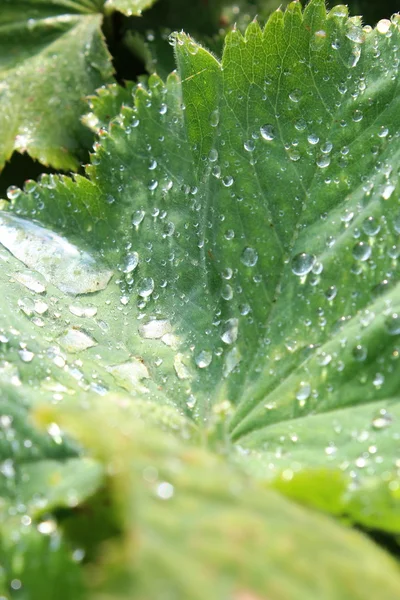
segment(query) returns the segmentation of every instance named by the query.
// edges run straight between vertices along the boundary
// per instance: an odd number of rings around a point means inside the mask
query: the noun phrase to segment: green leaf
[[[106,12],[118,11],[128,16],[141,16],[142,12],[143,11],[151,6],[156,0],[106,0],[105,4],[105,8]]]
[[[4,598],[17,598],[23,600],[50,600],[56,597],[62,600],[83,600],[83,578],[79,563],[81,559],[81,553],[79,549],[74,552],[62,539],[54,520],[45,521],[37,525],[33,523],[28,515],[21,513],[16,515],[14,509],[10,508],[8,513],[2,515],[0,537],[0,559],[2,567],[0,575],[0,592]]]
[[[117,116],[124,105],[129,105],[132,103],[133,83],[128,81],[125,87],[116,84],[112,84],[98,89],[96,94],[88,98],[89,106],[92,111],[83,116],[82,121],[97,134],[102,129],[107,128],[111,120]]]
[[[0,96],[1,105],[0,126],[1,143],[0,154],[0,170],[15,150],[28,153],[43,164],[66,170],[76,170],[92,140],[90,133],[80,122],[80,116],[84,113],[86,106],[84,97],[105,83],[112,81],[113,68],[101,30],[104,0],[80,0],[76,2],[56,1],[48,3],[43,0],[18,0],[12,3],[7,0],[3,4],[0,16]],[[123,2],[108,1],[104,7],[107,12],[117,9],[128,14],[139,14],[150,2],[127,0]]]
[[[228,4],[227,0],[215,0],[209,3],[202,0],[193,0],[189,3],[184,0],[166,0],[158,3],[145,14],[144,18],[126,20],[125,25],[124,46],[131,52],[142,59],[148,72],[155,73],[165,79],[175,67],[174,55],[169,39],[171,33],[176,30],[182,30],[204,44],[217,55],[221,55],[224,37],[222,26],[228,26],[225,14]],[[236,4],[236,18],[238,9]],[[255,8],[252,15],[255,16]]]
[[[45,423],[56,421],[79,440],[107,468],[110,508],[119,518],[121,534],[103,547],[100,560],[89,566],[88,582],[94,599],[139,598],[161,599],[167,596],[189,600],[232,598],[236,600],[273,598],[289,600],[334,599],[367,600],[379,594],[387,600],[395,600],[400,592],[400,580],[396,564],[363,536],[335,523],[325,516],[314,514],[287,501],[273,491],[264,489],[214,455],[202,449],[178,442],[175,437],[125,419],[119,409],[105,400],[95,413],[82,415],[80,405],[67,405],[43,410],[38,417]],[[83,511],[91,515],[90,499]],[[84,547],[86,537],[77,540]]]
[[[158,406],[157,421],[191,436],[190,418],[203,439],[236,462],[265,480],[334,467],[342,471],[345,488],[338,496],[337,476],[332,479],[332,503],[307,497],[307,491],[288,493],[338,514],[338,504],[356,522],[398,532],[399,346],[398,238],[399,234],[399,165],[398,20],[380,22],[375,30],[362,30],[358,19],[348,19],[345,7],[338,7],[326,15],[323,1],[313,0],[302,14],[298,2],[273,15],[263,31],[256,22],[248,27],[245,38],[237,30],[228,34],[222,63],[184,34],[177,35],[175,48],[179,73],[172,73],[165,84],[155,75],[135,89],[133,108],[123,107],[121,113],[101,135],[85,178],[44,177],[39,185],[29,182],[24,191],[11,190],[12,206],[0,214],[0,239],[11,254],[3,253],[7,270],[0,275],[3,294],[10,302],[1,308],[1,320],[9,341],[3,356],[19,369],[21,378],[42,391],[48,377],[65,387],[62,397],[80,396],[84,389],[100,396],[113,391],[137,404],[145,422]],[[38,325],[32,296],[26,310],[20,305],[25,267],[35,270],[52,303]],[[110,100],[106,91],[95,107],[99,120]]]

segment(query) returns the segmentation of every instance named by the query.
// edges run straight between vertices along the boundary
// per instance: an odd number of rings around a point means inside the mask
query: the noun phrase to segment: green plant
[[[59,115],[59,128],[50,127],[55,112],[41,131],[31,113],[26,121],[31,142],[20,146],[4,135],[4,161],[15,146],[55,167],[76,168],[92,132],[98,137],[84,173],[70,176],[51,173],[9,190],[0,212],[0,283],[3,299],[0,309],[1,499],[0,591],[5,598],[49,598],[226,600],[397,599],[400,595],[400,577],[397,560],[400,525],[400,384],[399,208],[400,96],[398,91],[400,24],[398,15],[367,28],[342,5],[327,12],[323,0],[312,0],[303,11],[297,1],[272,14],[263,29],[257,22],[226,32],[221,60],[184,32],[171,36],[177,69],[164,80],[154,74],[122,87],[113,81],[97,14],[90,3],[43,3],[32,0],[25,5],[48,16],[39,27],[56,25],[82,44],[75,28],[94,21],[89,55],[103,79],[87,79],[78,91],[59,70],[64,92],[43,90],[43,96],[70,104],[67,94],[93,93],[95,85],[109,83],[90,98],[90,110],[74,102],[67,119]],[[127,51],[148,52],[129,19],[121,22]],[[67,53],[53,57],[53,45],[39,51],[76,73]],[[130,13],[144,7],[127,0],[104,5]],[[390,544],[394,557],[367,537],[373,533]],[[198,37],[209,37],[216,15],[212,12]],[[2,24],[13,18],[14,5],[7,2]],[[61,142],[74,128],[76,146]],[[15,104],[5,86],[4,107]],[[43,119],[42,99],[33,109]],[[112,16],[103,26],[113,31]]]

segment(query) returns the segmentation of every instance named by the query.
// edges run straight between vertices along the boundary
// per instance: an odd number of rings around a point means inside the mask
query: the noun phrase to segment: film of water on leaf
[[[105,289],[114,273],[86,251],[82,250],[60,235],[39,225],[4,211],[0,211],[0,243],[19,260],[25,265],[41,274],[47,282],[52,284],[63,292],[73,295],[92,293]]]

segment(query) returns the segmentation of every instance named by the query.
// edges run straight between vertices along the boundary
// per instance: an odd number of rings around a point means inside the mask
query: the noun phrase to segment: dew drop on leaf
[[[304,252],[296,255],[292,260],[292,272],[297,276],[304,276],[308,274],[312,269],[317,258],[313,255]]]
[[[361,362],[365,361],[367,357],[367,349],[363,346],[359,344],[354,347],[352,353],[353,357],[356,361]]]
[[[25,348],[24,348],[19,351],[19,355],[22,361],[26,363],[30,363],[33,359],[35,355],[34,354],[34,353],[30,351]]]
[[[273,141],[276,136],[275,130],[273,126],[266,124],[268,125],[263,125],[260,129],[260,133],[263,139],[269,141]]]
[[[370,245],[364,242],[357,242],[353,248],[352,253],[353,257],[357,260],[362,262],[367,260],[370,258],[372,249]]]
[[[81,302],[77,301],[70,305],[69,306],[69,311],[74,315],[80,317],[94,317],[97,313],[97,307],[93,305],[89,304],[85,304]]]
[[[134,271],[138,264],[139,260],[139,256],[137,252],[131,252],[126,255],[122,270],[124,274],[128,274]]]
[[[311,386],[309,383],[305,382],[301,382],[299,387],[296,393],[296,398],[301,406],[305,406],[305,401],[310,397],[311,391]]]
[[[319,168],[327,168],[330,164],[331,160],[329,156],[325,154],[326,155],[321,155],[317,158],[316,163]]]
[[[400,314],[396,313],[392,313],[392,314],[388,316],[385,320],[385,326],[387,331],[389,335],[400,335]]]
[[[255,266],[258,260],[258,253],[254,249],[250,247],[246,247],[243,251],[240,259],[243,264],[248,267],[252,267]]]
[[[210,351],[202,350],[195,358],[195,362],[198,368],[206,368],[211,364],[212,360],[212,354]]]
[[[142,222],[145,216],[145,212],[142,210],[138,210],[134,212],[132,216],[132,223],[137,229],[139,226]]]
[[[94,292],[106,288],[113,272],[99,264],[91,254],[80,249],[61,236],[41,226],[6,212],[0,212],[0,242],[18,259],[27,266],[37,271],[49,282],[65,293],[76,295]]]
[[[315,134],[310,134],[307,139],[308,141],[311,145],[314,145],[318,144],[319,141],[319,137]]]
[[[142,338],[147,339],[158,339],[162,338],[165,334],[170,333],[172,329],[170,322],[168,320],[160,319],[153,319],[147,323],[139,325],[139,333]]]
[[[233,291],[232,287],[228,284],[227,284],[223,286],[221,291],[221,295],[223,299],[228,301],[232,299],[233,297]]]
[[[82,330],[73,328],[71,328],[59,339],[59,343],[68,351],[73,353],[77,353],[84,350],[97,345],[97,342],[88,334]]]
[[[384,409],[381,409],[378,413],[378,414],[374,416],[371,423],[373,428],[377,430],[385,429],[386,428],[390,426],[392,422],[392,418],[390,414]]]
[[[225,187],[230,187],[233,185],[234,181],[233,177],[231,176],[226,176],[222,178],[222,182]]]
[[[224,330],[221,335],[221,339],[224,343],[229,345],[234,343],[237,341],[238,333],[238,318],[233,318],[226,321],[224,325]]]
[[[217,110],[215,110],[211,113],[210,118],[210,125],[213,127],[217,127],[219,123],[219,111]]]
[[[23,272],[18,272],[13,274],[13,279],[23,285],[28,289],[36,293],[42,294],[46,292],[46,287],[42,281],[38,277],[34,272],[30,271]]]
[[[375,217],[371,216],[364,220],[364,221],[362,226],[363,230],[368,236],[372,237],[378,234],[380,230],[380,225],[378,221]]]
[[[255,148],[255,144],[254,140],[249,140],[245,142],[244,143],[244,149],[249,152],[253,152]]]
[[[150,297],[149,296],[153,293],[154,289],[154,280],[151,278],[143,278],[140,283],[138,290],[138,295],[144,298]]]

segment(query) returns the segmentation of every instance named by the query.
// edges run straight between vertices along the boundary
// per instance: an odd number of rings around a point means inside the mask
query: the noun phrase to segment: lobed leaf
[[[62,386],[56,398],[66,404],[74,396],[84,409],[90,395],[92,418],[107,394],[129,407],[127,421],[136,416],[147,422],[152,415],[167,428],[201,440],[294,498],[366,525],[398,534],[399,468],[398,323],[399,147],[398,18],[378,23],[376,30],[365,29],[340,6],[326,14],[324,2],[312,0],[304,12],[293,2],[285,13],[275,12],[263,30],[254,22],[243,35],[235,30],[228,36],[221,62],[185,34],[176,34],[177,71],[164,83],[155,75],[135,89],[132,107],[123,106],[120,115],[101,134],[85,178],[48,177],[11,192],[12,203],[0,213],[0,241],[5,246],[0,284],[7,302],[0,309],[5,343],[2,356],[46,403],[48,380]],[[100,97],[94,110],[100,121],[114,91]],[[307,490],[315,469],[319,500]],[[46,294],[47,309],[39,317],[35,305]],[[8,386],[16,385],[9,373]]]
[[[119,10],[128,14],[139,14],[151,1],[128,0],[121,2],[108,0],[105,5],[103,0],[53,1],[49,3],[42,0],[2,0],[0,15],[0,98],[2,109],[0,120],[0,133],[2,141],[0,152],[0,171],[15,150],[28,153],[34,158],[46,165],[65,170],[76,170],[92,140],[90,133],[79,121],[86,108],[85,97],[102,85],[113,81],[113,68],[101,29],[104,11]]]

